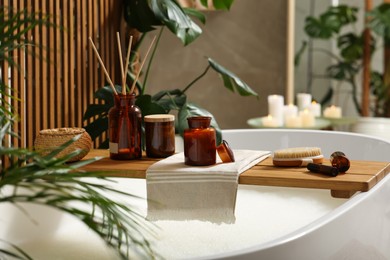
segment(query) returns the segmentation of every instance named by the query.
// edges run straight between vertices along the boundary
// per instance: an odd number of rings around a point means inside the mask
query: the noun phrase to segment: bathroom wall
[[[160,90],[178,88],[183,88],[204,71],[207,65],[207,57],[211,57],[223,66],[236,74],[258,93],[260,97],[242,97],[227,90],[218,76],[214,71],[210,70],[206,76],[188,91],[189,100],[209,110],[216,118],[221,128],[248,128],[246,121],[250,118],[263,116],[267,115],[267,95],[272,94],[279,94],[284,95],[285,91],[286,71],[286,26],[287,2],[283,0],[264,1],[254,0],[236,0],[229,12],[216,11],[206,11],[207,21],[206,25],[202,26],[203,34],[193,43],[185,47],[167,29],[164,33],[157,52],[148,82],[147,93],[155,93]],[[146,41],[151,40],[152,35]]]

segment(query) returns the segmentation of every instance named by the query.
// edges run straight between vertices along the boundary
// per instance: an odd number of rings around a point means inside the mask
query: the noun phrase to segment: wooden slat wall
[[[10,55],[14,56],[16,61],[20,66],[20,70],[5,63],[0,64],[3,77],[8,78],[14,94],[21,99],[12,103],[21,120],[14,125],[14,131],[19,133],[21,139],[11,138],[12,145],[16,147],[33,147],[34,138],[41,129],[64,127],[81,127],[87,124],[82,118],[88,104],[95,102],[92,94],[99,88],[106,85],[106,80],[93,51],[90,47],[88,39],[91,36],[98,49],[114,83],[119,84],[120,76],[118,57],[115,34],[119,29],[123,28],[121,0],[42,0],[38,1],[24,0],[1,0],[2,4],[8,5],[16,10],[26,9],[32,12],[38,12],[51,15],[51,20],[57,26],[40,26],[29,32],[25,37],[34,41],[35,45],[13,51]]]

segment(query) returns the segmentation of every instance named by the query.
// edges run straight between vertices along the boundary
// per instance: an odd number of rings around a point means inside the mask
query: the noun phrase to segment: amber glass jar
[[[345,173],[350,167],[350,162],[349,160],[344,153],[340,151],[335,151],[337,152],[333,152],[330,157],[330,161],[333,167],[335,167],[340,171],[338,172]]]
[[[141,127],[142,123],[142,117],[141,110],[135,104],[135,94],[129,94],[125,95],[119,94],[114,96],[114,105],[110,110],[108,114],[109,132],[108,130],[109,138],[109,142],[110,158],[116,160],[127,160],[138,159],[142,157],[141,140],[141,135],[142,131]]]
[[[211,117],[190,117],[186,120],[188,120],[189,129],[184,130],[184,146],[185,164],[190,165],[199,166],[203,166],[212,165],[216,163],[216,134],[215,129],[210,127]]]
[[[175,150],[175,132],[174,115],[164,114],[157,114],[153,115],[149,115],[144,117],[145,127],[145,135],[146,153],[148,157],[155,158],[164,158],[174,154]]]

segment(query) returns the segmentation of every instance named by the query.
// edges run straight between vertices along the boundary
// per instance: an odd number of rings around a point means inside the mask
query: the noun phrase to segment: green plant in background
[[[221,143],[221,132],[215,119],[210,112],[189,101],[186,92],[211,69],[217,72],[223,81],[224,86],[231,91],[237,93],[242,96],[257,96],[257,93],[251,89],[248,85],[234,74],[210,58],[206,58],[208,63],[204,71],[187,85],[181,89],[174,89],[166,90],[153,94],[147,94],[147,80],[151,64],[165,26],[181,40],[184,45],[188,45],[194,41],[202,32],[201,28],[189,17],[196,17],[200,22],[205,23],[205,18],[204,14],[196,10],[188,8],[183,8],[174,0],[152,0],[146,1],[128,0],[124,0],[125,9],[124,12],[127,24],[142,34],[140,38],[135,45],[133,54],[131,59],[136,59],[134,53],[138,51],[147,33],[153,30],[157,27],[161,27],[154,48],[144,75],[142,83],[137,82],[137,87],[139,91],[136,101],[136,105],[140,107],[143,116],[150,114],[169,113],[177,110],[178,116],[176,123],[176,129],[178,133],[182,133],[187,126],[187,117],[200,115],[213,117],[211,124],[217,131],[217,142]],[[93,139],[97,138],[108,129],[108,110],[112,107],[114,103],[112,90],[108,87],[104,87],[95,92],[95,97],[101,101],[100,104],[93,104],[89,105],[84,115],[85,120],[95,118],[92,122],[86,125],[86,129]],[[213,0],[214,7],[218,10],[229,10],[234,0]],[[101,144],[100,148],[108,148],[108,139]],[[134,79],[134,72],[130,71],[128,75],[131,81]],[[207,0],[202,0],[201,3],[207,7]],[[119,91],[121,87],[117,86]]]
[[[364,30],[360,31],[356,31],[357,13],[359,8],[347,5],[331,6],[317,17],[312,16],[306,17],[304,30],[309,39],[314,40],[334,40],[338,49],[336,53],[325,49],[313,48],[313,51],[321,52],[331,57],[333,63],[326,68],[325,74],[320,76],[342,82],[346,82],[351,85],[352,93],[352,99],[356,109],[360,115],[362,111],[357,80],[363,67],[363,59],[364,43],[363,36]],[[370,48],[371,56],[379,47],[380,38],[384,37],[385,48],[390,47],[390,4],[383,3],[367,14],[370,18],[369,28],[375,33],[371,35]],[[384,72],[375,71],[371,71],[370,84],[371,93],[377,98],[375,104],[371,107],[371,111],[377,116],[390,116],[390,99],[389,86],[390,80],[386,82],[384,80],[390,72],[390,66],[384,68]],[[296,54],[295,64],[299,65],[301,57],[307,48],[307,42],[303,42],[301,49]],[[321,101],[322,104],[329,102],[333,94],[333,89],[329,88],[328,92]]]
[[[390,3],[383,3],[375,8],[368,14],[370,18],[368,25],[371,30],[377,35],[383,39],[384,57],[384,66],[383,73],[374,73],[371,79],[374,93],[377,97],[377,104],[375,110],[376,115],[390,117]]]
[[[68,159],[82,152],[78,151],[57,159],[56,155],[79,137],[74,138],[56,149],[49,154],[44,156],[33,151],[8,145],[6,141],[10,135],[17,136],[12,129],[16,115],[10,100],[18,98],[7,83],[6,79],[0,78],[1,88],[0,94],[0,203],[12,205],[22,213],[31,218],[20,203],[28,203],[48,206],[70,214],[81,221],[106,242],[107,245],[118,252],[118,256],[124,259],[128,259],[129,253],[135,253],[144,258],[152,258],[156,257],[144,235],[153,235],[153,226],[145,220],[127,204],[108,198],[104,194],[118,194],[125,197],[135,197],[130,194],[114,190],[108,186],[110,182],[103,177],[101,172],[82,172],[78,168],[99,158],[70,164],[64,164]],[[15,48],[22,48],[27,44],[35,44],[22,38],[28,31],[40,24],[50,25],[48,17],[37,14],[31,14],[24,10],[10,10],[6,8],[0,7],[0,62],[6,62],[11,66],[18,66],[13,59],[12,52]],[[0,258],[7,256],[23,259],[32,259],[23,250],[6,239],[0,237]],[[101,179],[99,182],[93,181],[97,178]]]

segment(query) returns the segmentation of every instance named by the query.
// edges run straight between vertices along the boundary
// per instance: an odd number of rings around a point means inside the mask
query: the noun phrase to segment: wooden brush
[[[316,147],[296,147],[292,148],[281,149],[274,151],[273,156],[273,163],[275,166],[296,167],[302,167],[307,166],[308,163],[314,163],[319,164],[323,162],[323,156],[320,148]]]

